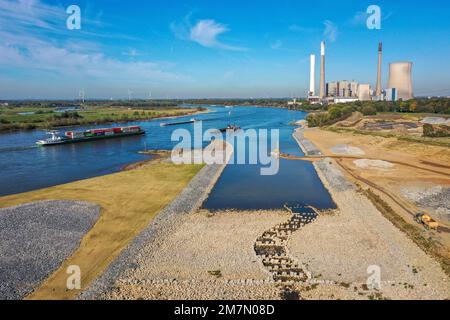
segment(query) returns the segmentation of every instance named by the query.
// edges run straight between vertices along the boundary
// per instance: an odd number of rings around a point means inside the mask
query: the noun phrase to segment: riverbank
[[[39,284],[49,276],[79,247],[81,240],[97,221],[100,215],[100,207],[92,204],[78,201],[39,201],[28,204],[4,209],[0,209],[0,241],[1,245],[0,270],[0,300],[19,300],[24,298],[35,290]]]
[[[188,184],[195,175],[202,169],[203,165],[175,165],[160,160],[156,160],[130,171],[125,171],[96,178],[89,179],[22,194],[8,196],[0,198],[0,207],[5,208],[45,200],[75,200],[87,202],[101,206],[101,215],[98,221],[82,240],[80,245],[77,249],[50,277],[46,279],[28,299],[70,299],[75,297],[81,292],[77,290],[71,291],[66,290],[67,267],[71,265],[78,265],[82,273],[82,289],[87,288],[128,245]]]
[[[127,267],[113,276],[115,283],[95,297],[103,299],[179,299],[183,300],[234,299],[331,299],[444,299],[448,298],[449,280],[438,264],[384,217],[370,201],[340,171],[333,159],[322,159],[315,164],[319,176],[332,195],[339,209],[332,212],[320,213],[317,219],[285,235],[282,230],[277,239],[271,237],[277,226],[281,229],[295,224],[287,211],[223,211],[213,212],[202,210],[177,217],[168,229],[149,241],[143,241],[141,248],[129,255],[136,258],[127,261]],[[269,261],[262,260],[256,254],[256,244],[281,241],[286,248],[287,256]],[[380,267],[381,273],[381,289],[372,289],[367,286],[368,269]],[[280,283],[274,280],[274,274],[282,274],[287,280]],[[310,140],[309,148],[301,147],[305,150],[319,151]],[[302,142],[307,140],[300,131],[295,137]],[[267,267],[279,269],[270,271]]]
[[[11,132],[25,130],[48,129],[60,129],[66,127],[106,124],[117,123],[126,123],[138,121],[149,121],[159,119],[168,119],[206,113],[210,110],[203,108],[181,108],[159,109],[142,109],[118,108],[94,108],[86,110],[84,109],[75,110],[62,113],[56,113],[45,108],[37,109],[29,114],[14,113],[14,109],[6,111],[2,110],[0,113],[0,133]]]
[[[260,300],[275,299],[279,298],[279,292],[270,276],[264,269],[255,254],[253,246],[257,238],[267,229],[288,219],[289,215],[284,211],[238,212],[211,212],[203,210],[194,213],[177,215],[166,221],[159,234],[150,241],[146,240],[139,251],[135,253],[127,268],[116,279],[113,286],[97,298],[119,300],[134,300],[139,299],[162,300],[172,299],[183,300],[208,300],[212,299],[225,300],[243,299]],[[86,298],[93,298],[89,294]]]

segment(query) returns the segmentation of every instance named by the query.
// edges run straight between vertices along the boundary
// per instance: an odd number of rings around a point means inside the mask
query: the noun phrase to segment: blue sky
[[[388,62],[414,61],[414,86],[416,95],[450,95],[450,3],[446,0],[430,0],[425,2],[360,0],[338,1],[319,0],[313,1],[250,1],[195,1],[191,0],[175,1],[100,0],[88,1],[0,0],[0,99],[47,98],[76,98],[81,88],[85,89],[88,98],[126,98],[130,89],[134,98],[169,98],[284,97],[305,95],[309,81],[309,54],[320,55],[320,40],[327,41],[327,80],[353,80],[374,85],[376,76],[377,44],[381,39],[384,44],[383,82],[386,86]],[[82,30],[67,30],[66,25],[66,8],[74,3],[81,8]],[[382,30],[370,30],[366,27],[367,9],[368,5],[379,5],[382,10]]]

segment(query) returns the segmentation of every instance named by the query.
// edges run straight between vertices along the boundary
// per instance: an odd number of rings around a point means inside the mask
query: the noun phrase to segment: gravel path
[[[108,268],[89,288],[79,296],[79,299],[94,299],[100,297],[114,287],[116,280],[119,279],[121,274],[127,270],[137,268],[136,260],[142,257],[140,251],[142,247],[151,245],[156,248],[162,245],[164,239],[172,234],[185,220],[187,215],[196,211],[206,199],[225,168],[225,165],[207,165],[198,173],[190,183],[172,203],[160,212],[153,222],[137,237],[133,241]]]
[[[100,207],[95,205],[76,201],[42,201],[0,210],[0,300],[13,300],[22,299],[32,292],[38,285],[60,266],[63,261],[67,258],[78,248],[82,238],[92,227],[100,216]]]

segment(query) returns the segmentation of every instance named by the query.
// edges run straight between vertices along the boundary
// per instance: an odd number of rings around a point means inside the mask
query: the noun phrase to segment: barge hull
[[[121,133],[108,136],[103,136],[87,137],[71,139],[66,139],[58,141],[45,143],[43,144],[39,144],[39,146],[47,147],[50,146],[55,146],[60,145],[77,143],[93,141],[100,140],[118,138],[143,135],[145,134],[145,131],[138,131],[140,132]]]

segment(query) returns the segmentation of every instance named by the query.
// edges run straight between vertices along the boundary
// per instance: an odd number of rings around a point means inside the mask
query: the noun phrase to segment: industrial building
[[[395,88],[389,88],[385,90],[384,100],[385,99],[387,101],[397,101],[397,89]]]
[[[358,97],[358,90],[359,84],[360,83],[353,81],[351,83],[351,97]]]
[[[310,83],[308,95],[308,99],[310,103],[325,103],[325,104],[354,102],[358,100],[363,101],[381,101],[385,100],[389,101],[408,100],[413,98],[412,73],[412,62],[403,62],[391,63],[389,66],[389,78],[388,89],[383,90],[382,81],[382,64],[383,44],[379,41],[378,48],[378,57],[376,87],[374,91],[370,84],[360,84],[355,81],[342,80],[340,81],[326,82],[326,51],[325,42],[321,41],[321,48],[320,81],[318,96],[316,94],[315,86],[316,78],[316,56],[311,53],[310,60]]]
[[[370,84],[359,84],[358,91],[358,99],[361,101],[368,101],[372,100],[371,93],[371,88]]]
[[[330,82],[326,84],[326,93],[327,97],[335,97],[339,95],[339,91],[338,82]]]

